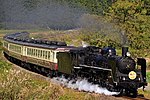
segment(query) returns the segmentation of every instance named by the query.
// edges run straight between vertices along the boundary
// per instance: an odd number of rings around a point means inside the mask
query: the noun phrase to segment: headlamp
[[[135,79],[137,75],[136,72],[132,71],[130,73],[129,71],[128,77],[132,80],[134,80]]]

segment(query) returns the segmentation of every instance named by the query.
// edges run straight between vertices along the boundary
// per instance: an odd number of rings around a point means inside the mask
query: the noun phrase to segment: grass
[[[15,100],[20,99],[18,100],[24,99],[22,100],[33,99],[47,99],[52,100],[62,98],[62,99],[67,97],[64,96],[69,93],[60,86],[56,85],[44,80],[40,79],[29,74],[19,70],[12,69],[9,71],[9,75],[8,73],[7,78],[0,81],[1,85],[0,86],[1,90],[0,91],[0,98],[3,99],[11,99]],[[69,90],[69,92],[71,96],[68,98],[76,98],[76,96],[77,96],[75,92],[70,92]],[[83,97],[81,96],[79,96],[78,99]]]
[[[139,89],[138,92],[140,94],[144,94],[144,97],[148,99],[150,99],[150,90],[144,90],[144,91],[141,89]]]
[[[150,82],[150,72],[148,72],[146,73],[147,81],[149,84]]]

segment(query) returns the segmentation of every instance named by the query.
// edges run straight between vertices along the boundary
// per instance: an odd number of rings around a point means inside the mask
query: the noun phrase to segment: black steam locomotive
[[[10,61],[18,65],[32,69],[40,71],[43,71],[50,75],[54,75],[57,76],[60,74],[64,74],[74,78],[77,77],[83,77],[94,83],[98,84],[103,87],[105,87],[109,90],[127,94],[136,97],[137,95],[137,89],[143,86],[143,90],[147,84],[146,81],[146,60],[143,58],[137,58],[137,61],[130,57],[128,50],[128,47],[123,47],[122,50],[122,56],[120,56],[116,55],[116,51],[115,48],[109,47],[101,48],[93,46],[81,47],[79,47],[67,46],[66,43],[62,42],[55,41],[39,40],[29,38],[29,33],[25,32],[20,32],[22,33],[17,33],[6,35],[3,40],[4,56]]]

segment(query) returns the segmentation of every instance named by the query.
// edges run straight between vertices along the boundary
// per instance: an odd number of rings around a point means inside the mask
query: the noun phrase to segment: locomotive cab
[[[102,55],[105,56],[109,56],[116,55],[116,51],[115,48],[111,47],[105,47],[107,48],[103,48],[101,52]]]

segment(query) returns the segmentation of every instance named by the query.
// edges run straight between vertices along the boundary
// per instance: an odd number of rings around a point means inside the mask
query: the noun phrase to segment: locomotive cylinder
[[[127,57],[128,47],[127,46],[123,46],[122,49],[122,55],[123,57]]]

